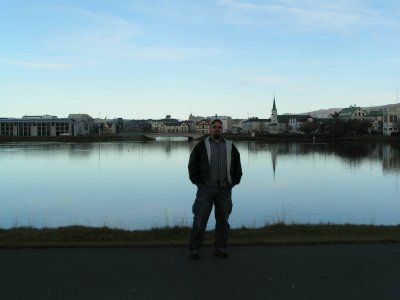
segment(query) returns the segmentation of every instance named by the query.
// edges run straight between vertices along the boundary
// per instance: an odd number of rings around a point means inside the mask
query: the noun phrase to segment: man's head
[[[221,120],[217,118],[212,118],[210,124],[210,135],[213,140],[220,140],[222,134],[223,128],[223,124]]]

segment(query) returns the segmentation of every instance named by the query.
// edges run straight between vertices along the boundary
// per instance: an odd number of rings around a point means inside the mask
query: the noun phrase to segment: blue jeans
[[[232,199],[231,197],[232,191],[231,187],[227,187],[203,185],[201,183],[198,188],[195,201],[192,207],[192,209],[194,216],[190,244],[189,249],[193,250],[194,249],[200,250],[202,245],[207,225],[213,206],[214,205],[216,223],[215,228],[215,247],[225,249],[227,246],[227,241],[228,239],[230,226],[228,222],[229,217],[232,211]]]

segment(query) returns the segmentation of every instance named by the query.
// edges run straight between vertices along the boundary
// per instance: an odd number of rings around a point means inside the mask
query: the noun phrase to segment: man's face
[[[222,125],[222,123],[218,121],[216,121],[210,125],[210,133],[212,138],[216,140],[219,140],[221,136],[223,128]]]

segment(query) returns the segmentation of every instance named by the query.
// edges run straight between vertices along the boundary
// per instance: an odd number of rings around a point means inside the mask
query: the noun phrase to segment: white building
[[[400,112],[400,107],[397,105],[390,108],[384,109],[383,112],[383,135],[392,135],[392,133],[397,133],[399,132]]]

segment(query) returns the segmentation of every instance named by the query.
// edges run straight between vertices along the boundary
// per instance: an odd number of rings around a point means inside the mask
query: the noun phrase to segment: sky
[[[270,118],[274,96],[279,114],[308,112],[320,109],[348,107],[354,105],[365,107],[396,103],[400,80],[400,0],[337,0],[333,1],[317,0],[142,0],[0,0],[0,117],[21,117],[25,115],[54,115],[65,118],[71,113],[84,113],[96,118],[157,119],[168,115],[185,121],[191,114],[198,116],[222,115],[234,118]]]

